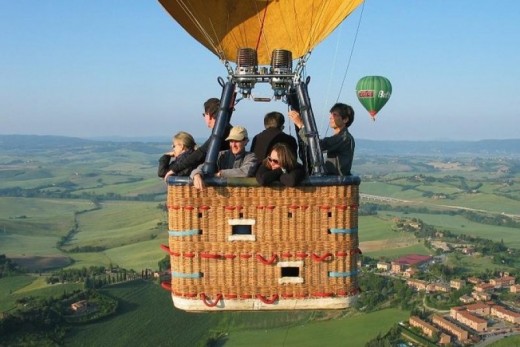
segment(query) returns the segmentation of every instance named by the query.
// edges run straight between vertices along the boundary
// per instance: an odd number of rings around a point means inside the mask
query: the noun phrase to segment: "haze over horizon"
[[[200,139],[209,135],[200,116],[204,99],[222,94],[216,77],[226,77],[226,69],[216,57],[188,35],[166,12],[157,1],[127,2],[94,0],[87,2],[35,2],[21,1],[0,3],[0,76],[0,134],[60,135],[85,138],[114,137],[169,137],[176,132],[184,129]],[[357,113],[351,131],[355,138],[374,140],[453,140],[520,139],[520,127],[516,126],[520,113],[520,99],[516,88],[520,73],[518,62],[520,46],[520,1],[506,0],[495,3],[464,0],[453,2],[434,2],[367,0],[328,38],[314,49],[305,71],[310,78],[309,91],[320,134],[327,135],[327,111],[336,100],[351,104]],[[356,98],[354,91],[356,82],[365,75],[383,75],[390,79],[394,88],[392,96],[374,123]],[[287,106],[281,102],[255,103],[245,100],[238,104],[231,123],[245,125],[251,134],[261,131],[263,115],[273,109],[286,114]],[[255,96],[270,96],[271,90],[261,86],[254,89]],[[286,131],[294,134],[294,130],[287,126]]]

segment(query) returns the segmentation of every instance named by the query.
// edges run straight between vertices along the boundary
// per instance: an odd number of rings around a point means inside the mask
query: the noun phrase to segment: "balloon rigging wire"
[[[256,47],[256,51],[258,51],[258,49],[264,28],[265,21],[267,12],[268,4],[267,4],[264,9],[263,17],[261,21],[261,25],[257,41]]]
[[[364,0],[362,4],[361,11],[358,22],[353,42],[351,47],[350,54],[347,61],[347,66],[346,66],[342,82],[340,86],[340,87],[336,101],[336,103],[338,102],[346,79],[351,62],[353,54],[357,40],[363,15],[365,4],[367,0]],[[325,131],[325,135],[327,135],[329,128],[328,126]]]
[[[336,102],[339,100],[346,78],[350,65],[353,54],[357,40],[362,19],[366,0],[364,0],[362,5],[358,23],[356,31],[352,45],[350,54],[348,60],[343,79],[340,88]]]
[[[214,43],[211,36],[208,31],[206,31],[200,22],[197,17],[189,7],[188,2],[186,2],[181,0],[177,0],[178,4],[184,11],[190,19],[193,24],[194,24],[204,37],[208,43],[219,57],[222,60],[224,60],[224,54],[217,44]],[[210,23],[214,33],[214,36],[217,37],[216,33],[214,29],[213,22],[208,18],[209,23]]]

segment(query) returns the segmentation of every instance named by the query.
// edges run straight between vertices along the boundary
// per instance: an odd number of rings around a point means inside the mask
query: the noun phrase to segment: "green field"
[[[487,346],[490,347],[520,347],[520,336],[514,336],[510,337],[504,338],[493,343]]]
[[[390,247],[386,247],[382,249],[374,251],[368,251],[361,249],[365,255],[375,258],[386,257],[384,258],[393,259],[398,258],[402,256],[411,254],[430,255],[432,254],[432,251],[427,248],[421,243],[417,243],[411,246],[401,247],[396,247],[394,248]]]
[[[239,331],[231,331],[228,336],[228,340],[225,345],[227,347],[237,347],[241,346],[260,347],[267,346],[279,347],[323,346],[363,346],[365,343],[374,338],[380,333],[383,335],[395,324],[399,321],[407,320],[409,316],[409,312],[395,309],[386,309],[380,311],[331,320],[323,321],[313,321],[289,327],[283,327],[271,329],[263,329]]]
[[[117,285],[102,290],[108,294],[118,298],[120,302],[117,318],[109,318],[91,324],[76,326],[67,337],[66,346],[86,346],[101,345],[122,346],[133,345],[137,340],[141,346],[171,345],[178,347],[200,346],[207,336],[214,332],[220,332],[227,335],[225,346],[316,346],[322,344],[328,346],[344,346],[347,340],[351,346],[361,346],[380,332],[385,333],[395,323],[408,318],[409,312],[393,309],[389,309],[367,314],[363,314],[328,320],[313,320],[312,317],[320,317],[313,311],[290,312],[216,313],[187,313],[173,308],[169,294],[153,283],[140,281],[134,281],[130,283]]]
[[[492,240],[498,242],[504,241],[506,245],[515,248],[520,248],[520,229],[478,223],[471,221],[460,215],[430,214],[416,213],[408,214],[392,211],[382,211],[379,213],[389,216],[397,216],[403,218],[417,218],[423,221],[424,223],[435,226],[442,230],[447,230],[456,234],[463,234],[470,235]]]
[[[41,276],[20,275],[18,276],[0,278],[0,297],[3,297],[0,301],[0,312],[5,312],[14,308],[16,304],[16,300],[26,297],[58,297],[64,293],[69,293],[78,289],[83,289],[83,283],[56,284],[52,285],[48,285],[45,281],[45,277]]]

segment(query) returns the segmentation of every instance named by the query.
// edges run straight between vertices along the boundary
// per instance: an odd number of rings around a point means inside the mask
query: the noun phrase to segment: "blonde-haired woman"
[[[191,134],[181,131],[174,135],[172,141],[172,146],[170,151],[165,153],[159,160],[158,172],[158,176],[164,178],[165,182],[169,176],[188,176],[195,167],[188,167],[178,170],[178,168],[187,157],[191,153],[195,150],[196,144],[194,139]]]
[[[280,181],[285,186],[293,187],[299,184],[305,176],[305,172],[303,166],[296,161],[296,158],[292,151],[286,143],[278,143],[273,146],[269,155],[262,163],[257,170],[256,177],[258,183],[263,186],[268,185],[276,181]]]

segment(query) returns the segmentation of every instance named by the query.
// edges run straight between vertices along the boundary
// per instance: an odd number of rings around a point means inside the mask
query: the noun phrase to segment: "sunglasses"
[[[279,160],[271,158],[272,157],[267,157],[268,161],[270,162],[278,165],[279,164]]]

